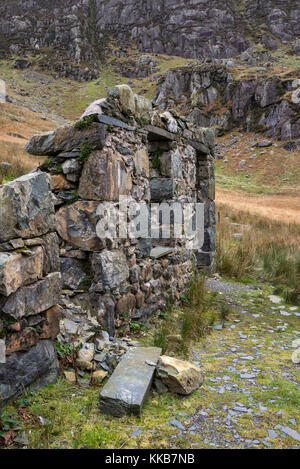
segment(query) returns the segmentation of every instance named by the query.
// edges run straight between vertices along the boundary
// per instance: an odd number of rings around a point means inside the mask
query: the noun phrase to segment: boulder
[[[76,376],[75,372],[71,371],[65,371],[64,374],[64,376],[66,380],[67,381],[71,384],[76,384]]]
[[[35,329],[31,327],[27,327],[19,332],[18,332],[7,335],[6,340],[6,355],[8,356],[16,352],[22,351],[26,351],[35,345],[36,345],[39,340],[39,336]]]
[[[42,247],[38,246],[29,251],[25,251],[26,255],[19,253],[0,253],[0,294],[7,296],[15,292],[20,287],[34,282],[41,279],[43,276],[43,262],[44,256]]]
[[[118,288],[122,282],[126,281],[129,277],[129,269],[126,257],[124,253],[120,251],[111,251],[105,250],[100,253],[94,254],[92,260],[92,264],[95,274],[95,280],[101,281],[104,286],[111,288]]]
[[[82,270],[82,265],[80,261],[75,259],[69,258],[60,258],[60,269],[62,276],[63,289],[71,289],[75,290],[79,288],[83,281],[87,278],[87,274]]]
[[[164,178],[154,178],[150,180],[151,201],[156,202],[160,202],[166,200],[172,199],[174,195],[174,182],[172,179]]]
[[[40,335],[40,339],[55,339],[58,335],[60,332],[60,321],[62,313],[62,308],[58,305],[56,305],[46,311],[45,314],[45,320],[42,326],[42,332]]]
[[[48,177],[45,173],[38,171],[21,177],[7,184],[0,187],[0,242],[4,242],[14,238],[30,238],[40,236],[56,229],[54,207]]]
[[[145,177],[149,177],[150,175],[150,171],[149,158],[146,150],[144,149],[139,149],[135,152],[134,157],[134,159],[135,167],[137,174]]]
[[[11,399],[15,399],[24,392],[28,386],[38,387],[39,388],[50,384],[54,384],[58,378],[59,374],[59,365],[57,359],[55,347],[51,341],[44,340],[39,342],[27,352],[23,353],[14,353],[7,357],[5,365],[0,363],[0,408],[8,403]]]
[[[204,378],[199,368],[195,365],[189,362],[166,356],[161,356],[157,366],[157,375],[162,381],[164,385],[168,387],[169,391],[183,395],[189,395],[193,391],[199,388],[203,384]]]
[[[79,248],[85,251],[98,251],[104,248],[102,241],[98,237],[96,233],[96,227],[99,217],[96,213],[98,207],[98,203],[94,201],[76,201],[74,204],[62,207],[56,214],[57,226],[57,230],[59,234],[64,240],[78,248]]]
[[[94,149],[101,149],[105,146],[106,135],[105,126],[102,124],[94,122],[93,124],[82,129],[77,129],[72,125],[67,125],[60,127],[55,132],[49,132],[39,135],[32,136],[25,148],[29,154],[36,155],[54,156],[66,152],[70,152],[75,149],[78,150],[84,145],[89,145]]]
[[[101,104],[102,105],[105,105],[106,100],[105,98],[101,98],[91,103],[84,112],[81,117],[82,120],[83,118],[91,115],[92,116],[96,114],[101,114],[103,113]]]
[[[125,165],[121,159],[110,153],[97,151],[93,152],[84,166],[80,180],[79,189],[79,196],[84,199],[102,201],[119,201],[119,196],[128,194],[132,187],[131,175],[126,172]]]
[[[81,349],[79,350],[78,355],[78,359],[80,360],[84,360],[90,362],[93,360],[95,351],[95,345],[92,343],[84,343]]]
[[[103,370],[99,370],[92,373],[92,383],[95,385],[100,385],[108,375],[108,372],[107,372]]]
[[[150,100],[140,95],[134,94],[135,105],[134,116],[137,119],[141,119],[139,120],[150,122],[152,111],[152,104]]]
[[[56,273],[52,273],[43,279],[31,285],[23,287],[18,290],[7,298],[3,297],[0,297],[0,311],[11,316],[15,319],[18,319],[27,316],[35,315],[48,309],[58,303],[61,291],[61,275],[57,271]]]
[[[108,97],[118,99],[120,104],[121,109],[126,115],[130,114],[134,115],[135,113],[135,99],[134,94],[132,90],[128,85],[124,84],[120,85],[118,85],[112,88],[108,91]]]
[[[55,272],[60,272],[59,246],[59,242],[58,237],[56,233],[48,233],[47,235],[43,236],[41,240],[42,242],[42,246],[44,254],[44,262],[43,273],[45,277],[48,273]],[[28,241],[25,242],[28,244]]]

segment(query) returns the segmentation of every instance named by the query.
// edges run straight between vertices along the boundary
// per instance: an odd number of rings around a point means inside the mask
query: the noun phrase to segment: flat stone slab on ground
[[[132,347],[124,356],[120,362],[112,375],[100,393],[100,401],[99,403],[100,409],[103,413],[112,415],[116,417],[122,417],[123,415],[132,413],[140,416],[141,412],[151,386],[155,370],[155,367],[148,365],[147,361],[157,363],[161,353],[161,349],[154,347]]]

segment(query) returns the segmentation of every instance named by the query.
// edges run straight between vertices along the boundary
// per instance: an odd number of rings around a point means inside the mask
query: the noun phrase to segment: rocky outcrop
[[[180,68],[167,71],[160,83],[157,90],[155,102],[160,109],[175,108],[186,114],[189,120],[197,125],[214,127],[218,132],[229,130],[235,126],[242,126],[248,131],[262,131],[266,136],[283,140],[293,140],[300,137],[300,105],[297,101],[293,102],[292,96],[294,81],[300,73],[295,70],[277,77],[259,73],[258,77],[250,74],[248,78],[242,79],[235,78],[232,69],[218,64],[205,63],[198,66]]]
[[[232,0],[157,0],[153,2],[146,0],[135,0],[128,2],[121,0],[68,0],[64,2],[57,1],[31,0],[24,1],[16,0],[0,4],[0,53],[18,55],[23,59],[25,54],[38,55],[42,52],[40,63],[41,68],[54,70],[59,76],[69,76],[80,81],[94,79],[97,75],[97,61],[107,53],[107,43],[117,40],[124,46],[134,43],[141,52],[175,55],[191,58],[208,57],[222,58],[236,56],[253,44],[261,43],[270,50],[290,41],[295,41],[294,49],[297,54],[299,49],[298,42],[300,35],[300,6],[293,0],[267,0],[263,2],[255,0],[236,1]],[[148,67],[145,63],[137,65],[138,76],[145,76]]]
[[[29,386],[41,386],[55,382],[59,372],[55,349],[50,340],[56,338],[59,332],[60,313],[56,306],[60,299],[61,289],[61,276],[59,270],[59,261],[58,238],[55,232],[56,228],[55,214],[48,176],[40,171],[32,173],[0,187],[0,338],[0,407],[15,398]]]

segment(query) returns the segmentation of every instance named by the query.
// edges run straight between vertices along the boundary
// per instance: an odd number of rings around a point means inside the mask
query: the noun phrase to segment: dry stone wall
[[[146,322],[149,316],[159,310],[165,309],[169,300],[179,300],[197,265],[213,270],[215,261],[214,173],[213,167],[214,135],[209,129],[196,129],[183,118],[175,114],[159,112],[152,108],[151,102],[140,96],[135,95],[127,85],[121,85],[110,90],[107,98],[95,102],[85,111],[83,119],[73,126],[65,126],[52,133],[32,137],[27,146],[29,153],[49,155],[43,169],[51,174],[60,247],[60,262],[64,294],[72,298],[72,302],[85,307],[112,336],[126,332],[131,321]],[[102,225],[100,214],[109,202],[110,210],[119,208],[120,196],[126,197],[130,203],[138,203],[147,208],[153,203],[192,203],[205,202],[205,217],[204,244],[199,242],[194,249],[188,249],[186,242],[171,236],[168,240],[143,234],[134,238],[128,236],[100,236],[98,230]],[[125,222],[131,222],[130,212]]]
[[[43,385],[53,383],[57,379],[59,369],[54,346],[51,340],[55,338],[59,331],[60,309],[58,305],[61,292],[61,278],[59,262],[59,250],[54,207],[50,189],[49,176],[38,170],[0,187],[0,407],[19,395],[29,385]]]
[[[166,309],[168,301],[178,302],[198,266],[213,271],[215,260],[214,155],[214,134],[210,129],[196,128],[185,119],[174,113],[156,111],[147,99],[133,94],[128,85],[120,85],[109,91],[107,99],[92,103],[78,123],[58,128],[55,132],[32,136],[26,147],[29,153],[49,156],[45,164],[38,170],[0,187],[0,407],[19,396],[28,386],[43,386],[55,382],[60,372],[53,340],[82,347],[77,365],[89,370],[91,365],[86,356],[94,347],[95,331],[102,329],[107,345],[110,337],[126,335],[131,325],[138,322],[145,323],[152,313]],[[169,208],[170,219],[160,218],[136,222],[141,213],[150,214],[154,203],[158,207]],[[189,231],[188,227],[198,202],[203,204],[203,224]],[[176,232],[176,213],[173,203],[183,209],[177,222],[184,216],[185,237]],[[111,373],[117,363],[117,356],[112,352],[109,364],[99,364]],[[115,217],[124,201],[126,197],[126,212],[121,212],[121,218]],[[170,235],[163,235],[159,228],[170,228]],[[118,340],[124,349],[122,339],[112,339],[113,348]],[[184,212],[187,203],[192,211]]]

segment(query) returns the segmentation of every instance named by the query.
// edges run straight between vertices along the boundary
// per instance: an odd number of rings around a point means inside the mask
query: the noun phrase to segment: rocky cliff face
[[[128,41],[133,41],[141,51],[183,56],[189,58],[208,57],[223,58],[235,56],[248,48],[251,44],[261,42],[267,49],[274,49],[288,41],[292,41],[296,52],[299,48],[300,26],[300,6],[293,0],[158,0],[154,2],[146,0],[67,0],[63,2],[56,0],[49,2],[45,0],[6,0],[0,4],[0,53],[23,55],[27,53],[36,54],[43,51],[45,69],[54,63],[60,75],[78,75],[78,79],[90,79],[96,76],[97,61],[111,39],[118,39],[128,45]],[[87,66],[83,73],[75,68],[79,63]]]
[[[220,65],[205,63],[199,66],[179,68],[167,71],[158,87],[155,101],[159,108],[164,109],[176,108],[182,112],[193,122],[201,126],[212,126],[222,132],[237,126],[243,127],[248,131],[263,131],[266,136],[286,141],[300,138],[300,106],[298,100],[293,100],[294,80],[299,78],[299,72],[295,71],[287,72],[277,76],[264,71],[249,75],[243,78],[235,78],[234,70]]]

